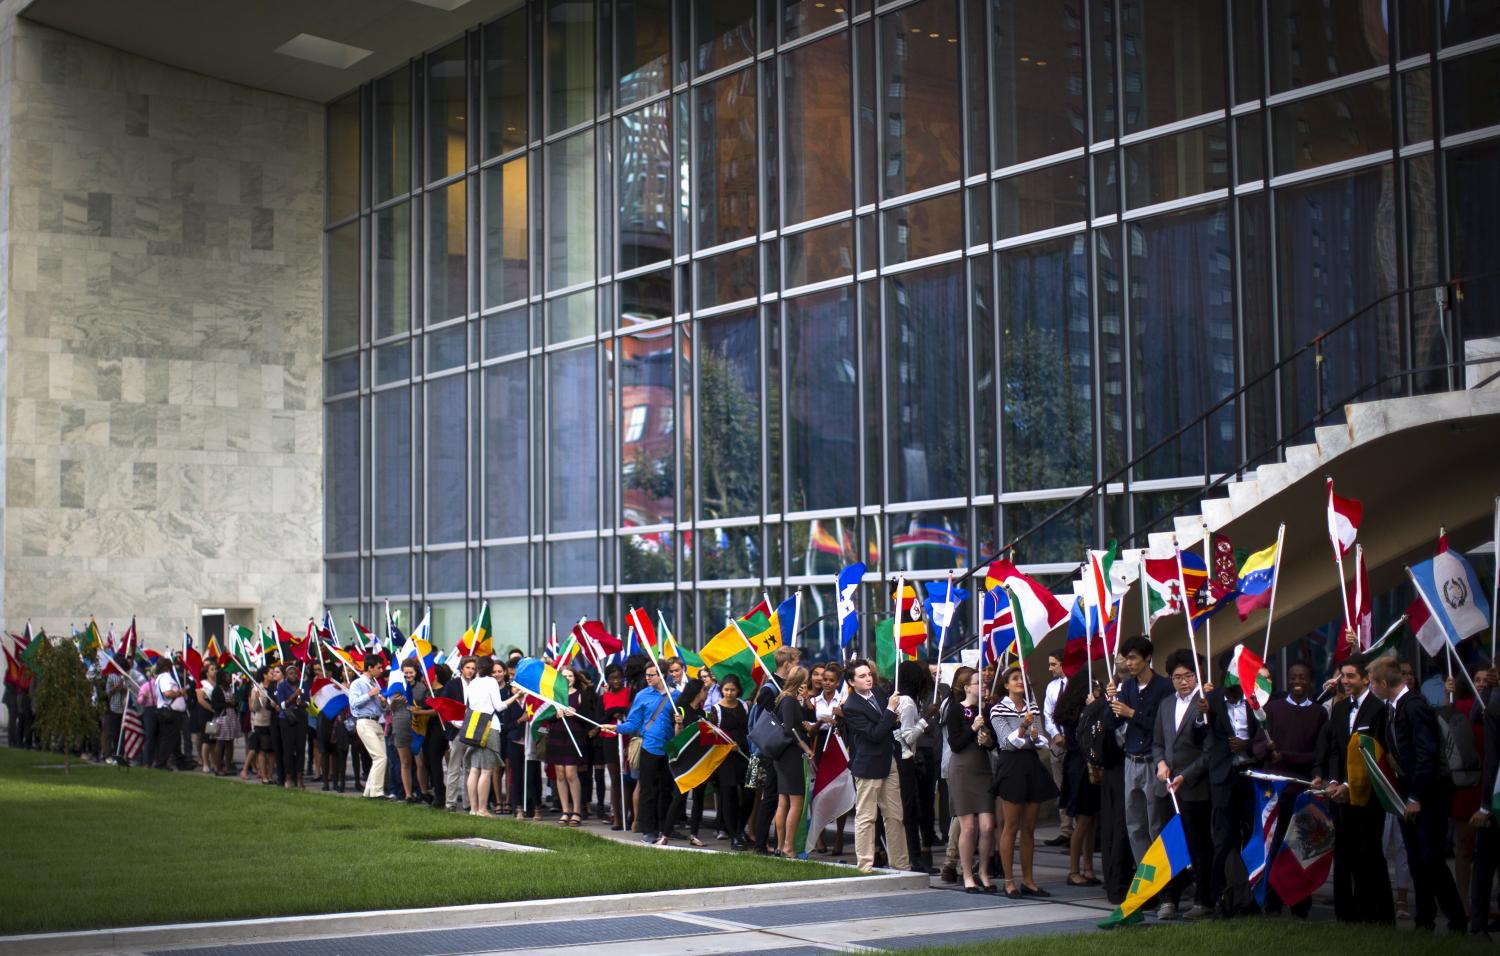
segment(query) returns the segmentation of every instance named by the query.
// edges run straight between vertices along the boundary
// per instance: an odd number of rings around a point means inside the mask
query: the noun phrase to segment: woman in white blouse
[[[1036,752],[1047,745],[1040,714],[1033,699],[1027,695],[1024,675],[1020,667],[1012,666],[1003,673],[1002,681],[1005,692],[988,711],[991,730],[999,756],[992,791],[1000,806],[1001,828],[999,851],[1006,896],[1015,899],[1025,896],[1047,897],[1052,894],[1036,885],[1033,875],[1034,834],[1041,803],[1057,796],[1057,788]],[[1014,879],[1013,857],[1019,835],[1022,877],[1019,883]]]

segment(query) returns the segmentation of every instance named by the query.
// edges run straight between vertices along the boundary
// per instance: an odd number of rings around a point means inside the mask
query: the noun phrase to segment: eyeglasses
[[[1176,674],[1171,675],[1170,679],[1174,682],[1179,683],[1187,682],[1195,679],[1195,675],[1189,671],[1188,673]]]

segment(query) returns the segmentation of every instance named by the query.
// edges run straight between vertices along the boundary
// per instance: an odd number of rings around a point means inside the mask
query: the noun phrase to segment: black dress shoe
[[[1022,895],[1033,897],[1051,897],[1052,894],[1048,891],[1041,887],[1029,888],[1022,884],[1019,888]]]
[[[1049,847],[1059,847],[1068,845],[1070,842],[1070,837],[1058,835],[1043,841],[1043,845]]]
[[[977,886],[970,886],[965,887],[964,892],[968,894],[980,894],[984,892],[982,889]]]

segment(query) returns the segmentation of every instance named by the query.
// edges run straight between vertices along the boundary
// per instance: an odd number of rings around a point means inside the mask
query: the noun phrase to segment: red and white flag
[[[144,739],[144,730],[140,714],[127,705],[122,718],[122,729],[121,748],[123,756],[128,760],[134,760],[140,757],[143,751]]]
[[[1327,481],[1328,496],[1327,517],[1331,544],[1339,555],[1346,553],[1354,546],[1362,516],[1362,504],[1354,499],[1340,497],[1334,493],[1333,481],[1330,477]]]

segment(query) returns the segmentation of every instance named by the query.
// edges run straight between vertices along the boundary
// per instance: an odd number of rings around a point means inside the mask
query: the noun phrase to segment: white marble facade
[[[241,606],[295,621],[314,613],[322,600],[322,316],[323,108],[318,104],[249,89],[173,68],[5,15],[0,25],[0,245],[8,262],[0,300],[0,392],[3,397],[0,625],[18,632],[28,618],[54,632],[93,616],[122,630],[133,614],[147,643],[173,643],[202,607]]]

